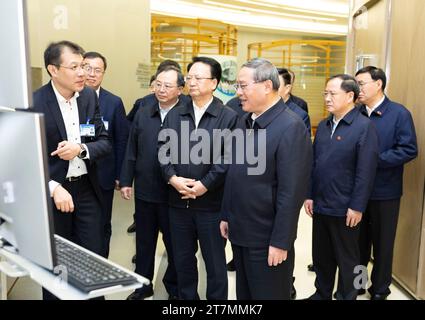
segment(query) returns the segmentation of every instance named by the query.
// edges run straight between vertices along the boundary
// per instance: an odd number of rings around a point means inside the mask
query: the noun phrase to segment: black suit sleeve
[[[95,138],[84,142],[89,150],[90,163],[93,163],[106,156],[112,151],[112,147],[109,139],[108,134],[104,126],[100,112],[97,96],[95,98],[95,105],[92,119],[95,126]]]
[[[277,160],[277,176],[278,182],[276,198],[276,215],[274,221],[270,244],[275,247],[287,250],[291,249],[296,236],[297,225],[299,216],[299,212],[306,197],[312,162],[312,149],[311,142],[305,133],[305,126],[300,122],[294,122],[284,133],[281,140],[276,154]]]

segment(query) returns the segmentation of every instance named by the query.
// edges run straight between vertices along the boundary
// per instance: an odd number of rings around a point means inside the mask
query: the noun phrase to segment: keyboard
[[[57,258],[57,265],[60,267],[55,269],[61,271],[62,266],[66,267],[66,273],[63,272],[59,275],[67,276],[67,280],[69,284],[86,293],[99,289],[120,285],[124,286],[138,283],[138,281],[135,277],[120,269],[84,251],[79,248],[68,243],[59,238],[55,237],[56,252]]]

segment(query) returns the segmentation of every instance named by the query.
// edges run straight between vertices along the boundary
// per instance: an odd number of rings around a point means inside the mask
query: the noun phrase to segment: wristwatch
[[[83,145],[81,144],[79,144],[80,148],[80,152],[78,156],[80,159],[84,159],[87,155],[87,151]]]

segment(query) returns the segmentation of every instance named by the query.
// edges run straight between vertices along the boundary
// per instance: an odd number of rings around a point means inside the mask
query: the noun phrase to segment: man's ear
[[[376,82],[381,90],[382,90],[383,83],[381,79],[377,79],[379,80],[376,80]]]
[[[212,79],[214,89],[215,91],[218,86],[218,82],[217,79],[213,78],[215,79]]]
[[[47,66],[47,70],[48,70],[52,77],[56,76],[58,69],[56,66],[50,64],[50,65]]]
[[[355,102],[354,97],[354,92],[350,91],[349,93],[348,91],[349,103],[354,102]]]
[[[271,80],[266,80],[264,83],[266,91],[267,94],[273,91],[273,84]]]

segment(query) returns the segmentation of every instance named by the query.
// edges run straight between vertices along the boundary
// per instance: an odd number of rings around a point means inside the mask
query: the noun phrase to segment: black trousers
[[[114,193],[115,189],[110,190],[106,190],[102,188],[101,189],[103,197],[102,209],[103,239],[103,254],[102,254],[105,258],[109,258],[110,245],[110,241],[112,234],[112,222],[111,224],[112,214],[113,201]]]
[[[335,217],[314,213],[313,218],[313,263],[315,268],[316,276],[315,284],[316,292],[313,299],[331,300],[334,286],[337,267],[339,270],[338,299],[349,300],[355,300],[357,297],[357,290],[354,285],[356,276],[355,269],[360,263],[359,242],[359,235],[360,229],[359,225],[352,228],[346,226],[346,217]]]
[[[268,255],[269,247],[254,248],[242,247],[236,245],[232,245],[234,259],[236,272],[236,294],[238,300],[289,300],[292,283],[292,275],[294,263],[294,250],[289,250],[287,260],[276,266],[269,267],[268,262]]]
[[[177,276],[175,267],[173,250],[171,241],[169,215],[169,209],[168,204],[146,202],[139,199],[135,199],[136,242],[136,268],[135,272],[147,278],[152,281],[154,275],[155,255],[159,230],[162,232],[162,239],[166,249],[168,260],[168,265],[163,280],[166,289],[169,294],[174,296],[178,296],[177,280]],[[146,286],[138,290],[147,290]]]
[[[55,233],[85,248],[98,254],[103,254],[103,236],[101,204],[87,175],[83,175],[81,179],[73,182],[66,181],[61,185],[71,194],[75,208],[73,213],[64,213],[57,210],[53,202],[53,212]],[[43,299],[55,299],[56,297],[43,288]]]
[[[393,252],[399,213],[400,199],[382,201],[372,200],[369,202],[360,227],[360,245],[361,263],[366,266],[370,260],[372,247],[374,260],[371,278],[372,285],[369,289],[370,294],[379,294],[383,295],[390,294],[390,286],[392,279],[392,274]]]
[[[228,294],[228,287],[226,263],[224,246],[225,240],[221,236],[219,227],[220,219],[220,212],[202,211],[191,209],[183,209],[170,207],[170,223],[173,248],[175,256],[175,262],[178,278],[179,298],[186,300],[199,300],[198,289],[198,274],[196,253],[198,249],[198,239],[203,258],[205,262],[207,277],[207,287],[206,298],[209,300],[227,300]]]

